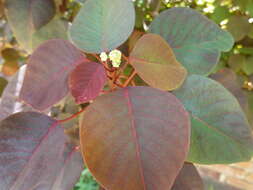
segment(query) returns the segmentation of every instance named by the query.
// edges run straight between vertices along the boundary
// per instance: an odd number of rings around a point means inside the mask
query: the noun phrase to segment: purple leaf
[[[176,179],[172,188],[172,190],[204,190],[204,185],[200,176],[196,168],[193,164],[189,163],[185,163],[179,174]]]
[[[106,76],[106,72],[103,66],[102,65],[95,62],[84,62],[76,67],[76,68],[71,74],[69,80],[69,84],[71,91],[71,92],[75,99],[77,104],[84,103],[94,99],[97,97],[103,88],[106,82],[107,77]]]
[[[77,180],[82,170],[82,163],[80,154],[75,152],[75,148],[71,146],[67,142],[66,136],[64,134],[64,130],[57,121],[45,115],[34,112],[21,112],[10,116],[1,122],[0,123],[0,190],[26,190],[30,189],[57,190],[69,190]],[[69,168],[73,166],[70,170]]]
[[[50,40],[45,43],[37,48],[28,61],[28,64],[23,86],[21,90],[20,98],[25,101],[33,107],[39,110],[44,110],[48,108],[66,96],[69,90],[68,87],[68,79],[69,73],[73,71],[75,67],[83,61],[85,57],[77,48],[67,41],[58,39],[56,40]]]

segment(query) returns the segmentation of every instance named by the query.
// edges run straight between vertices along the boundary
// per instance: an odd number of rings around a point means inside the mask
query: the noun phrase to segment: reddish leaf
[[[179,174],[176,179],[174,184],[172,188],[172,190],[204,190],[204,185],[200,176],[197,170],[193,164],[189,163],[185,163]]]
[[[152,87],[167,91],[169,90],[173,90],[180,87],[184,81],[187,75],[186,69],[177,61],[172,49],[171,49],[169,45],[163,38],[156,34],[146,34],[140,38],[137,42],[130,55],[129,59],[133,67],[134,67],[141,78]]]
[[[102,65],[95,62],[85,62],[76,67],[76,68],[71,74],[69,80],[69,84],[71,91],[72,94],[75,98],[77,104],[84,103],[94,99],[98,96],[104,86],[106,82],[107,77],[106,76],[106,72],[103,66]]]
[[[189,146],[190,125],[190,121],[187,113],[182,105],[175,96],[169,93],[148,87],[129,87],[98,97],[94,103],[90,105],[84,115],[80,132],[82,152],[87,166],[104,188],[110,190],[143,190],[147,189],[156,190],[161,190],[170,189],[186,158]]]
[[[82,163],[79,154],[73,151],[76,150],[67,143],[63,128],[59,126],[58,122],[45,115],[34,112],[23,112],[13,115],[0,122],[0,184],[0,190],[25,190],[32,189],[55,190],[69,190],[79,177],[82,169]],[[73,166],[71,170],[69,168]],[[66,175],[67,177],[63,179]]]
[[[69,74],[79,63],[83,62],[84,56],[77,48],[67,41],[57,39],[59,40],[52,40],[48,41],[39,47],[32,55],[28,61],[28,64],[23,86],[21,92],[20,98],[35,108],[39,110],[44,110],[49,107],[56,103],[64,97],[68,92],[68,82],[67,82]]]

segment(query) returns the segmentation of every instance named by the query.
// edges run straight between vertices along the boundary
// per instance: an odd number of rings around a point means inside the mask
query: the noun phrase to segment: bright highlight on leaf
[[[84,113],[80,130],[81,144],[81,149],[87,166],[94,176],[103,187],[109,190],[141,190],[145,189],[158,190],[163,190],[171,188],[177,175],[182,167],[189,148],[190,122],[188,115],[184,108],[174,95],[155,89],[148,87],[129,87],[98,97],[87,109]]]
[[[131,0],[87,0],[84,4],[74,21],[70,31],[70,34],[73,41],[78,47],[89,53],[95,53],[108,52],[116,48],[126,41],[132,32],[134,28],[135,18],[135,12],[133,4]]]
[[[169,90],[173,90],[181,86],[184,80],[187,75],[186,69],[177,61],[175,56],[172,50],[168,44],[163,38],[158,35],[154,34],[146,34],[138,40],[134,48],[131,53],[129,58],[130,62],[136,70],[140,77],[151,86],[157,88],[168,91]]]

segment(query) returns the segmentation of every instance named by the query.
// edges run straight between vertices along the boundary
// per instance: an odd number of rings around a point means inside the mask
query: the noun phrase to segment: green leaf
[[[4,90],[8,83],[8,82],[5,78],[1,77],[0,78],[0,97],[1,97]]]
[[[104,188],[110,190],[142,190],[146,189],[155,190],[165,190],[171,188],[177,175],[182,167],[188,151],[190,130],[190,121],[188,115],[183,106],[173,94],[148,87],[127,87],[99,97],[87,109],[84,113],[80,131],[81,145],[81,149],[87,166],[93,175]]]
[[[235,41],[239,41],[243,39],[250,31],[250,26],[251,26],[249,22],[248,23],[248,18],[245,16],[241,16],[235,15],[231,17],[230,17],[229,21],[227,25],[227,27],[228,31],[232,34],[235,40]]]
[[[136,70],[140,77],[151,86],[159,89],[168,91],[169,90],[173,90],[181,86],[183,82],[186,77],[187,73],[186,69],[177,61],[175,56],[172,50],[166,41],[158,35],[154,34],[146,34],[138,40],[133,50],[130,55],[130,62]]]
[[[218,24],[220,24],[220,22],[226,19],[230,16],[230,13],[228,7],[224,6],[217,6],[215,9],[213,14],[211,14],[211,19],[215,21]]]
[[[116,48],[126,41],[132,32],[134,28],[135,22],[135,12],[133,4],[130,0],[87,0],[84,4],[74,21],[70,31],[70,34],[73,41],[77,46],[87,52],[92,53],[96,53],[107,52],[111,50]]]
[[[247,57],[244,63],[242,70],[248,75],[249,75],[253,74],[253,56],[249,56],[251,57]]]
[[[24,48],[29,51],[33,50],[32,49],[32,37],[33,33],[37,31],[42,27],[48,23],[52,20],[54,16],[56,11],[55,4],[53,0],[7,0],[5,1],[6,7],[6,14],[12,30],[13,30],[14,34],[18,41],[22,46]]]
[[[249,124],[238,102],[234,96],[220,84],[212,80],[202,76],[195,75],[191,75],[180,89],[174,92],[174,93],[183,103],[191,115],[192,127],[190,152],[187,159],[192,162],[204,164],[221,164],[247,161],[251,159],[253,146],[253,139]]]
[[[244,64],[246,59],[245,56],[244,56],[240,54],[232,54],[231,56],[230,54],[228,61],[228,65],[236,72],[240,71],[242,68]]]
[[[149,32],[159,34],[165,39],[173,49],[177,59],[187,69],[190,74],[195,74],[206,75],[210,74],[212,69],[218,62],[221,51],[229,51],[232,47],[234,42],[232,36],[227,32],[220,29],[219,26],[198,12],[192,9],[188,8],[172,8],[163,12],[151,23],[150,27]]]
[[[47,25],[43,26],[40,30],[35,32],[32,37],[32,48],[35,49],[44,42],[51,39],[63,39],[67,40],[68,38],[67,31],[68,33],[68,22],[59,18],[60,17],[56,17],[50,21]]]

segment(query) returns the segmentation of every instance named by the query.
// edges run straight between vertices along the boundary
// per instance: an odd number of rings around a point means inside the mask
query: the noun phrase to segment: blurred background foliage
[[[192,7],[208,17],[216,23],[222,28],[231,32],[236,42],[231,52],[223,53],[217,66],[213,71],[216,75],[223,72],[225,68],[229,68],[233,70],[240,88],[245,94],[247,104],[248,114],[253,113],[253,97],[252,93],[253,89],[253,0],[133,0],[136,10],[136,19],[135,30],[129,40],[121,48],[123,52],[127,54],[132,48],[139,37],[147,30],[150,23],[161,11],[174,7]],[[4,11],[4,0],[0,0],[0,50],[1,54],[0,67],[0,96],[1,96],[8,82],[25,62],[29,55],[26,51],[19,46],[11,30],[6,18]],[[86,0],[55,0],[57,11],[57,16],[68,23],[71,23],[77,14],[80,8]],[[59,118],[65,118],[78,110],[78,107],[71,98],[67,97],[58,105],[53,108],[53,114]],[[74,190],[96,190],[100,189],[87,169],[85,169],[82,173],[81,177]],[[66,124],[66,132],[75,137],[78,133],[75,128],[69,128],[78,124],[76,120],[74,120]],[[139,79],[137,78],[137,84]]]

